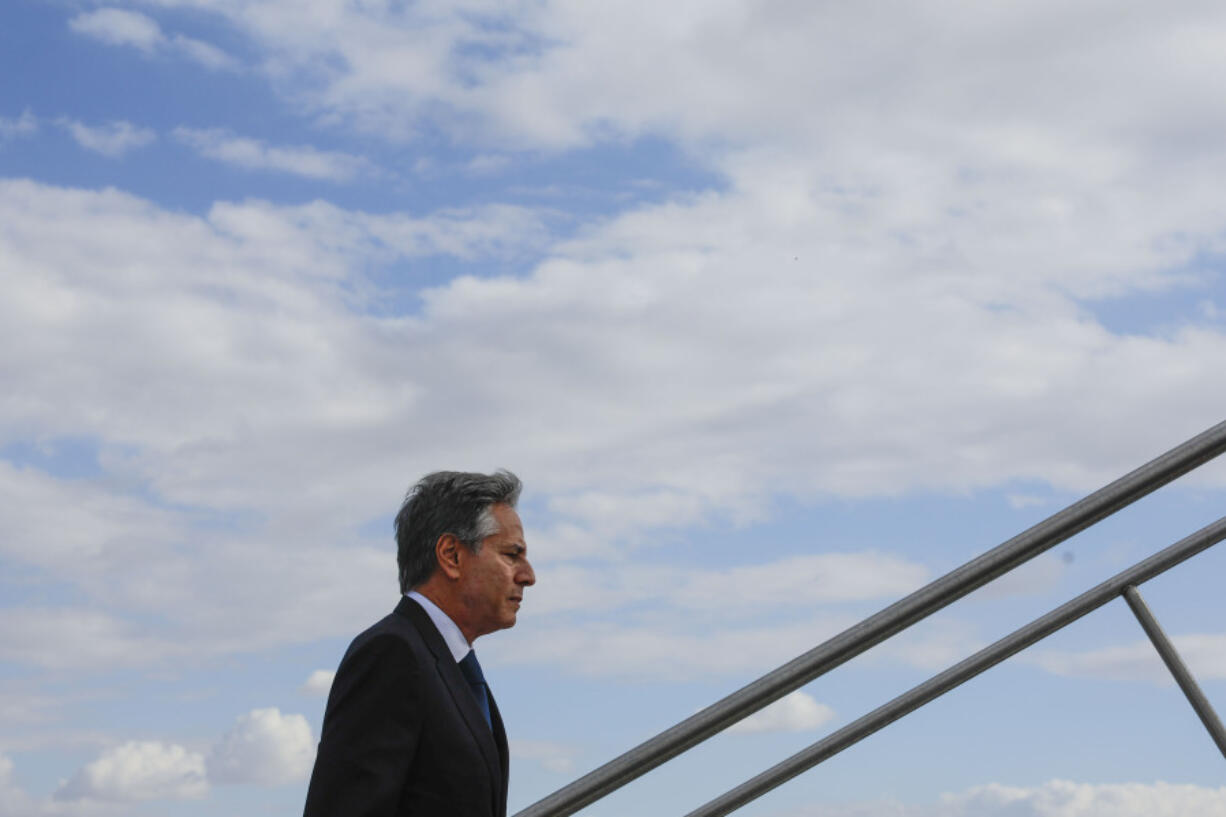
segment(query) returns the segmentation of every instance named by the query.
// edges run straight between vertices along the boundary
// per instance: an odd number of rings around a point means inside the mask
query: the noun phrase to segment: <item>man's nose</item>
[[[535,584],[535,573],[530,563],[525,559],[523,565],[523,569],[518,577],[518,583],[525,586],[529,586]]]

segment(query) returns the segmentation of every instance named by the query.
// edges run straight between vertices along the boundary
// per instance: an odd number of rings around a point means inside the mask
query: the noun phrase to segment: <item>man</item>
[[[522,483],[507,470],[491,475],[451,472],[429,473],[409,492],[395,520],[401,591],[404,595],[394,612],[357,637],[344,655],[332,685],[305,808],[305,817],[505,817],[509,757],[502,720],[470,645],[481,635],[514,625],[525,587],[535,582],[516,505]]]

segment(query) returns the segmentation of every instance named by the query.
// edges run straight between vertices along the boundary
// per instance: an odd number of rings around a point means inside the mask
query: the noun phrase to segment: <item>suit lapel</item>
[[[437,663],[438,670],[443,679],[473,738],[476,742],[487,765],[495,800],[498,798],[503,778],[503,769],[491,729],[484,717],[465,678],[460,671],[449,651],[445,657],[438,658]],[[502,813],[496,809],[495,814]]]
[[[455,661],[454,657],[428,615],[418,603],[404,596],[395,610],[412,621],[436,660],[436,669],[479,749],[488,768],[495,798],[499,797],[501,787],[506,787],[505,738],[497,746],[493,734],[483,715],[467,682]],[[494,714],[495,710],[491,694],[491,719],[497,726],[498,732],[502,734],[501,718]],[[495,814],[502,813],[495,808]]]

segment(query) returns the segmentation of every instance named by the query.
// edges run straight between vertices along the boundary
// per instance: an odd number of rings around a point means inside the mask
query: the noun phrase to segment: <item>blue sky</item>
[[[0,816],[286,814],[301,808],[330,675],[350,638],[397,602],[391,520],[405,489],[427,470],[513,468],[527,484],[521,509],[538,577],[515,628],[477,642],[512,741],[511,808],[520,808],[1224,417],[1226,316],[1223,124],[1226,12],[1201,3],[889,3],[842,8],[803,3],[343,2],[339,0],[14,0],[0,14],[0,366],[8,389],[0,405]],[[742,811],[760,817],[1226,815],[1220,757],[1122,603],[1114,603]],[[1226,468],[1217,463],[1183,479],[587,810],[589,814],[684,813],[1025,622],[1221,515]],[[1211,551],[1145,586],[1145,595],[1218,708],[1226,695],[1221,552]]]

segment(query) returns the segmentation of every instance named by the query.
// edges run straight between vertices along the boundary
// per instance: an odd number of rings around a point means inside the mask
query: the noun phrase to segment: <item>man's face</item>
[[[487,633],[514,626],[525,587],[535,583],[534,572],[527,558],[522,524],[516,511],[510,505],[498,504],[491,509],[494,518],[499,524],[498,532],[484,539],[481,547],[475,554],[462,547],[459,595],[464,608],[467,627],[461,627],[470,640]]]

